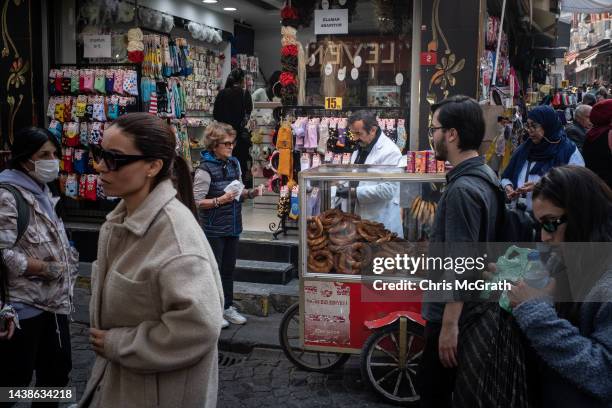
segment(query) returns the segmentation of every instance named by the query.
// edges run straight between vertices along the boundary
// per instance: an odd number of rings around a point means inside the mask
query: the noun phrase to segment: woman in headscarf
[[[590,169],[606,182],[608,186],[612,188],[612,98],[596,103],[590,113],[590,119],[593,125],[587,134],[583,149],[584,159],[586,163],[586,167]]]
[[[529,137],[514,153],[509,164],[502,175],[502,185],[509,199],[521,198],[528,211],[532,208],[531,192],[534,186],[544,174],[554,167],[570,164],[584,166],[584,161],[582,156],[574,143],[567,137],[555,111],[550,106],[538,106],[529,112],[526,127]]]

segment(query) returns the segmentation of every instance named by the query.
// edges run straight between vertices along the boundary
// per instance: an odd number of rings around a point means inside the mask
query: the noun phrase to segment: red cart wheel
[[[417,388],[416,379],[417,370],[424,346],[424,327],[408,319],[406,338],[406,352],[403,367],[400,363],[400,325],[396,324],[384,327],[374,332],[365,343],[361,356],[361,371],[363,379],[385,400],[396,405],[406,405],[417,404],[420,398]]]
[[[299,320],[299,304],[296,303],[287,309],[282,319],[279,329],[279,336],[280,344],[286,357],[295,365],[303,370],[317,372],[329,372],[343,365],[349,359],[350,354],[327,352],[308,351],[304,349],[303,345],[300,341]]]

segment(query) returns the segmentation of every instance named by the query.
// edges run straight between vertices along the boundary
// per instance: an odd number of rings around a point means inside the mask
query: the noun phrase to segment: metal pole
[[[422,13],[422,0],[413,0],[413,10],[412,51],[411,74],[410,93],[411,91],[410,104],[410,140],[409,142],[410,150],[415,151],[419,149],[420,101],[420,95],[421,91],[420,87],[421,81],[420,53],[421,49],[421,35]]]
[[[497,68],[500,57],[499,55],[500,51],[501,39],[503,31],[503,27],[505,14],[506,0],[503,0],[501,19],[497,43],[496,52],[496,56],[495,60],[492,80],[490,94],[490,103],[493,104],[492,92],[492,88],[495,86],[497,74]]]

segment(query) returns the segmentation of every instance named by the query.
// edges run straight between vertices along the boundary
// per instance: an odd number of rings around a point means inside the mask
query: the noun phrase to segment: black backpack
[[[535,242],[537,236],[536,223],[533,217],[525,210],[514,208],[510,208],[506,203],[506,194],[498,180],[496,175],[491,168],[486,165],[464,174],[482,179],[489,183],[497,195],[499,207],[496,229],[496,242],[510,242],[514,243],[521,242]]]
[[[15,242],[15,246],[17,244],[25,232],[29,224],[30,220],[30,209],[28,204],[24,198],[21,192],[17,188],[12,185],[1,183],[0,188],[4,189],[10,192],[15,198],[18,216],[17,219],[17,238]]]

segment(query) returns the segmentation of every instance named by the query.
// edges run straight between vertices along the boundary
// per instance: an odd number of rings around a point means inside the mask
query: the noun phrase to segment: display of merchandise
[[[481,100],[489,99],[491,86],[502,87],[510,87],[509,92],[505,94],[512,98],[519,95],[520,88],[518,78],[515,71],[510,64],[509,53],[509,45],[507,33],[502,31],[499,52],[499,56],[497,54],[497,45],[500,26],[500,18],[493,16],[487,16],[487,30],[485,34],[485,49],[480,60],[480,84]],[[497,73],[495,77],[495,84],[492,84],[493,78],[493,71],[495,68],[495,61],[498,57],[497,68]],[[512,101],[508,104],[512,105]]]
[[[159,81],[149,78],[142,78],[141,85],[142,100],[145,110],[162,118],[182,118],[186,112],[186,97],[183,85],[183,79],[172,77]]]
[[[214,100],[218,92],[221,70],[221,58],[219,53],[202,47],[191,47],[185,38],[177,38],[173,41],[170,37],[154,34],[144,35],[145,55],[143,65],[143,78],[141,84],[141,90],[145,110],[164,118],[181,118],[187,115],[187,111],[198,111],[211,113],[214,106]]]
[[[186,109],[189,111],[201,111],[212,112],[214,105],[214,101],[217,95],[222,74],[222,55],[217,51],[210,50],[203,47],[195,46],[191,48],[191,55],[193,63],[193,74],[186,78],[184,85],[186,96]]]
[[[298,52],[297,29],[291,26],[283,26],[281,30],[281,74],[280,78],[281,90],[281,98],[283,105],[296,105],[298,101]]]
[[[65,196],[74,199],[91,201],[102,200],[106,198],[97,184],[98,177],[93,165],[93,159],[89,153],[89,145],[100,144],[104,136],[104,131],[107,123],[130,111],[136,111],[138,107],[138,73],[135,69],[118,67],[101,68],[92,66],[87,68],[67,67],[50,70],[48,83],[50,96],[47,107],[47,116],[50,120],[49,129],[62,144],[62,156],[60,160],[60,189]]]
[[[247,74],[251,74],[258,77],[259,69],[259,62],[258,57],[254,56],[250,56],[246,54],[237,54],[233,60],[232,68],[239,68],[246,72]]]

